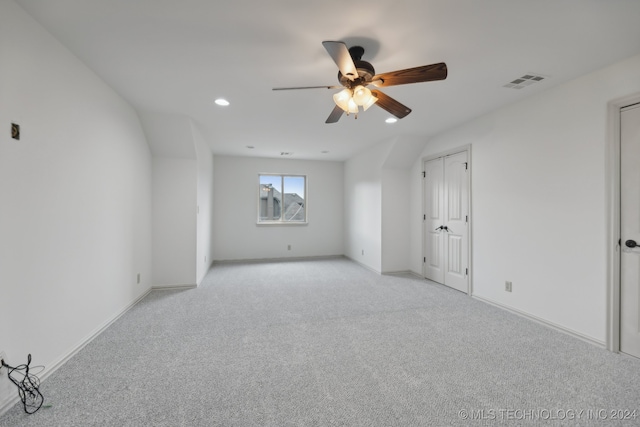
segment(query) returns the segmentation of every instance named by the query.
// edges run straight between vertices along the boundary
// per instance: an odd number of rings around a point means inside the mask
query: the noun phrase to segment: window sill
[[[262,221],[255,224],[258,226],[304,226],[308,225],[308,222],[300,222],[302,221],[294,222],[275,221],[271,222],[267,221]]]

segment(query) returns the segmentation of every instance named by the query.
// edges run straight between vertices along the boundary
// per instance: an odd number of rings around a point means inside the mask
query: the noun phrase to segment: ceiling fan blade
[[[392,98],[380,91],[372,90],[371,93],[378,99],[375,105],[379,106],[396,117],[401,119],[408,115],[412,111],[411,109]]]
[[[433,64],[401,70],[375,75],[372,79],[372,83],[378,87],[385,87],[389,86],[423,82],[442,80],[446,79],[447,75],[447,67],[445,63],[436,63],[438,64]]]
[[[336,123],[341,117],[344,111],[340,107],[336,105],[325,122],[326,123]]]
[[[275,91],[278,90],[289,90],[310,89],[340,89],[344,87],[342,86],[329,85],[326,85],[322,86],[315,86],[295,87],[279,87],[273,88],[271,89]]]
[[[322,43],[325,48],[336,64],[343,75],[352,81],[359,76],[353,60],[345,43],[337,41],[323,41]]]

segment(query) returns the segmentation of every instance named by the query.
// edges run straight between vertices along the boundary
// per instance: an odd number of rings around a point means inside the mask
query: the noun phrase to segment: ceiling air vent
[[[503,87],[517,89],[521,89],[525,87],[544,80],[547,76],[540,75],[538,74],[528,73],[519,78],[518,78],[503,86]]]
[[[291,152],[281,152],[280,155],[283,156],[290,156],[294,154]]]

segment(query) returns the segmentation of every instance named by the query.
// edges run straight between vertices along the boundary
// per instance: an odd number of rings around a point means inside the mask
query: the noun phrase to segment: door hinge
[[[466,268],[465,273],[466,276],[468,276],[468,268]]]
[[[468,216],[467,214],[465,222],[468,223]]]
[[[426,220],[426,215],[427,214],[423,215],[423,220]]]
[[[423,178],[426,178],[426,171],[424,171],[422,172]]]
[[[426,263],[426,257],[423,258],[423,263]]]
[[[468,170],[468,162],[464,162],[465,168],[465,170]]]

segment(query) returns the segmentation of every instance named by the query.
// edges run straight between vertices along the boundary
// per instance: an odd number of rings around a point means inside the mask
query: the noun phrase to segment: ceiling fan
[[[343,41],[322,41],[323,45],[331,57],[339,68],[338,79],[341,86],[335,85],[273,88],[273,90],[288,90],[321,88],[342,90],[332,96],[336,105],[325,123],[336,123],[344,113],[357,115],[361,107],[365,112],[371,105],[375,104],[400,119],[408,115],[412,110],[379,90],[370,90],[367,86],[372,85],[377,88],[414,83],[442,80],[447,78],[447,67],[445,63],[439,63],[379,74],[375,74],[374,67],[368,62],[361,60],[364,50],[361,46],[354,46],[349,49]]]

